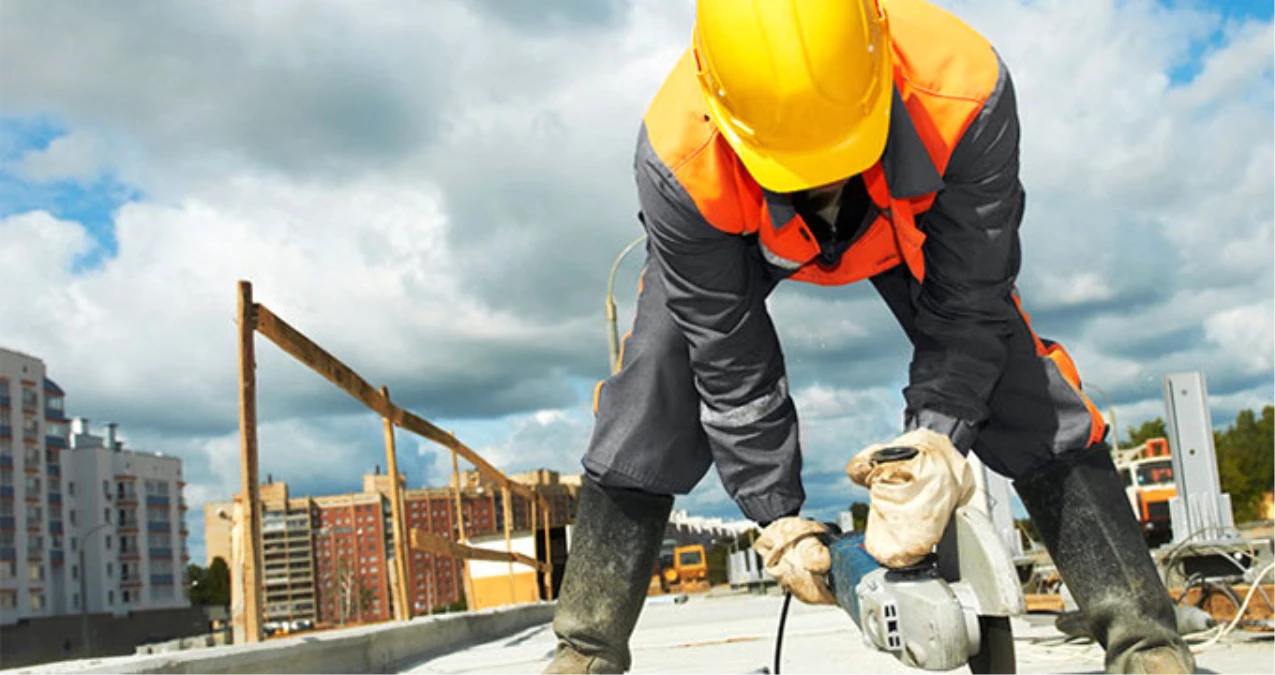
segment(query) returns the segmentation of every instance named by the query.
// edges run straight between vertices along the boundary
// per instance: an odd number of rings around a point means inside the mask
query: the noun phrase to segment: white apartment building
[[[0,348],[0,626],[23,619],[81,613],[82,595],[87,597],[87,611],[122,614],[132,610],[188,606],[183,586],[186,547],[180,459],[126,450],[115,438],[114,425],[107,425],[105,437],[90,434],[87,420],[77,420],[74,434],[65,412],[65,393],[48,377],[42,360],[19,352]]]

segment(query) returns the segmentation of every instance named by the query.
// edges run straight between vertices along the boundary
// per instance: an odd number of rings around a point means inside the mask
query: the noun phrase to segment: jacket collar
[[[937,192],[944,187],[944,182],[919,134],[896,84],[893,91],[890,122],[887,140],[881,163],[891,195],[896,198],[909,198]]]

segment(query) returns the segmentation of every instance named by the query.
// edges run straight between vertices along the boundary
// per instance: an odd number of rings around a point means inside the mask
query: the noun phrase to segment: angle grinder
[[[938,672],[968,665],[974,673],[1015,673],[1015,659],[1009,616],[1025,613],[1025,602],[1012,559],[986,513],[968,504],[955,510],[934,553],[913,567],[894,569],[882,567],[863,547],[863,533],[833,534],[827,540],[832,565],[827,580],[841,608],[847,612],[861,631],[866,645],[891,654],[908,666]]]

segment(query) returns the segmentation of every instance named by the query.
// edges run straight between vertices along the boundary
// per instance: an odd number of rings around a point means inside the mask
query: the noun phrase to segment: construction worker
[[[621,368],[595,391],[595,426],[586,455],[575,530],[554,621],[559,649],[546,672],[623,672],[630,666],[629,643],[675,494],[686,494],[715,463],[723,485],[745,514],[765,527],[757,547],[778,582],[806,602],[833,602],[823,580],[829,554],[817,536],[825,527],[798,516],[804,500],[797,416],[766,297],[782,279],[834,286],[870,279],[914,345],[902,435],[883,446],[908,449],[903,471],[884,478],[867,448],[847,469],[873,495],[867,549],[885,565],[907,564],[935,545],[954,508],[973,493],[965,454],[972,450],[993,470],[1011,478],[1071,593],[1104,647],[1110,672],[1192,672],[1195,663],[1175,629],[1174,611],[1132,515],[1104,443],[1107,426],[1081,388],[1076,368],[1061,346],[1034,333],[1015,293],[1024,192],[1019,180],[1019,129],[1011,75],[989,42],[955,17],[921,0],[699,0],[692,47],[678,61],[645,114],[636,149],[635,172],[648,252],[633,328],[622,347]]]

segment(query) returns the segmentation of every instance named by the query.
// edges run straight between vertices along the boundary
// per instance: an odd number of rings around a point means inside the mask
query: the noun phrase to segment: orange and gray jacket
[[[635,159],[640,206],[649,237],[649,255],[664,273],[668,310],[688,341],[702,421],[711,444],[726,444],[732,452],[716,453],[720,472],[756,473],[753,493],[790,493],[800,504],[800,477],[765,471],[764,455],[797,453],[796,413],[790,398],[779,342],[764,303],[766,285],[739,263],[739,247],[725,242],[742,239],[755,242],[772,268],[789,279],[818,284],[849,284],[903,265],[915,281],[915,350],[905,394],[909,427],[920,424],[951,435],[963,452],[988,418],[988,399],[1006,364],[1010,326],[1004,307],[1011,296],[1020,261],[1017,231],[1023,214],[1024,192],[1019,180],[1019,127],[1010,75],[987,40],[946,12],[913,0],[887,2],[894,56],[894,97],[890,130],[882,160],[860,176],[870,200],[851,236],[833,237],[798,212],[801,195],[770,193],[756,184],[708,116],[696,81],[694,56],[687,52],[678,63],[646,112]],[[741,467],[719,466],[721,457],[737,457]]]

